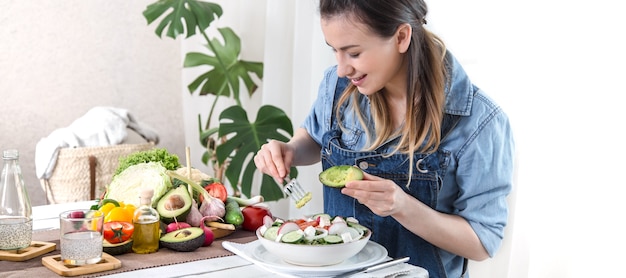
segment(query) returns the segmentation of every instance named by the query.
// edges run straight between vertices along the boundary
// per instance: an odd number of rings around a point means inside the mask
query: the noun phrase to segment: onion
[[[202,246],[204,247],[209,246],[213,243],[214,239],[214,234],[211,228],[207,226],[206,227],[205,220],[209,219],[213,219],[212,218],[211,216],[206,216],[201,219],[201,223],[200,228],[202,228],[204,230],[205,236],[205,240]]]
[[[223,202],[219,199],[211,197],[211,199],[204,198],[200,207],[199,210],[202,215],[202,216],[206,216],[221,217],[225,216],[225,206]]]
[[[188,214],[186,218],[186,222],[195,227],[200,227],[201,224],[201,220],[203,216],[200,212],[198,208],[198,206],[195,200],[192,200],[192,205]]]

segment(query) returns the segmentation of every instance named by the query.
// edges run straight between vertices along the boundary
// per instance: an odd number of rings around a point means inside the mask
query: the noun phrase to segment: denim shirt
[[[448,52],[447,63],[450,77],[445,92],[446,96],[445,111],[446,116],[455,118],[454,125],[442,140],[437,153],[445,153],[445,167],[438,177],[439,187],[435,195],[436,200],[429,205],[440,212],[459,215],[468,221],[491,258],[496,253],[501,244],[508,213],[506,198],[511,189],[512,181],[514,144],[512,133],[508,118],[499,106],[481,90],[472,84],[465,72],[453,56]],[[334,116],[334,103],[341,90],[336,90],[340,83],[347,83],[346,78],[338,78],[335,65],[327,69],[319,88],[318,97],[302,126],[322,148],[322,158],[324,158],[325,138],[336,129],[336,120]],[[340,135],[341,147],[355,151],[362,151],[367,141],[365,132],[354,115],[344,112],[342,120],[345,127]],[[460,277],[462,269],[462,258],[446,251],[438,249],[440,260],[446,273],[439,277]],[[367,119],[371,121],[368,98],[362,95],[358,104],[351,103],[347,105],[359,105]],[[373,130],[373,123],[367,127]],[[325,210],[329,206],[325,201]]]

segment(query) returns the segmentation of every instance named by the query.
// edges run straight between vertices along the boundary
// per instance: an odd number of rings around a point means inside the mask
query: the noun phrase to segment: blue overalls
[[[436,207],[438,192],[442,182],[442,178],[450,161],[450,152],[443,150],[439,150],[431,154],[414,154],[414,166],[410,186],[407,187],[409,167],[409,157],[404,154],[385,155],[391,151],[397,138],[388,142],[373,151],[354,151],[345,147],[341,129],[337,125],[337,117],[333,117],[333,122],[330,130],[324,134],[321,152],[321,158],[323,170],[335,165],[356,165],[369,174],[392,180],[407,193],[434,209]],[[373,229],[372,240],[384,246],[388,251],[390,256],[394,258],[406,256],[410,257],[409,263],[428,269],[430,278],[447,277],[438,249],[402,226],[393,217],[381,217],[376,215],[353,198],[342,194],[339,189],[324,186],[323,190],[324,198],[324,211],[330,215],[353,216],[363,225]],[[347,81],[340,78],[336,90],[335,97],[345,88]],[[449,130],[454,124],[454,119],[446,118],[443,129]]]

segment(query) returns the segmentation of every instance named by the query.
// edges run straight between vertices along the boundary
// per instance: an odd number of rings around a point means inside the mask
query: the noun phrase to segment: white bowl
[[[347,243],[343,243],[324,245],[315,245],[293,244],[273,241],[263,237],[259,229],[256,230],[256,234],[263,247],[270,253],[280,258],[287,263],[302,266],[325,266],[338,264],[351,257],[359,253],[365,247],[369,240],[371,235],[371,230],[368,231],[365,236],[358,240]]]

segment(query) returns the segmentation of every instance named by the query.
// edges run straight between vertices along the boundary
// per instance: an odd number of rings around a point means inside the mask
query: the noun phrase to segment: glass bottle
[[[32,210],[30,201],[25,187],[23,178],[19,164],[19,153],[16,149],[4,150],[2,158],[4,164],[0,181],[0,250],[10,250],[21,249],[30,246],[32,238]]]
[[[160,216],[156,209],[151,207],[152,199],[154,193],[153,189],[148,188],[146,189],[142,189],[140,193],[140,206],[135,211],[133,219],[134,228],[133,237],[133,244],[132,249],[134,253],[144,254],[157,252],[159,247],[160,231]]]

